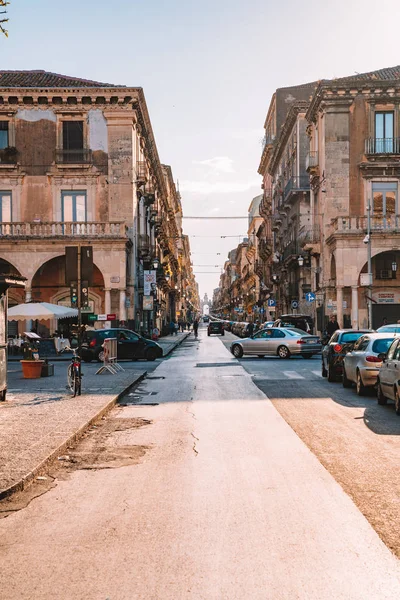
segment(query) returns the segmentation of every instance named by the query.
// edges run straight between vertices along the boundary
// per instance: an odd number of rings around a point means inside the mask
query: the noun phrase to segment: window
[[[375,112],[375,149],[376,153],[393,153],[394,123],[394,112]]]
[[[372,192],[373,198],[372,213],[374,217],[381,217],[390,218],[397,214],[397,183],[393,182],[376,182],[372,184]]]
[[[62,222],[86,222],[86,192],[78,191],[80,192],[62,192]]]
[[[279,330],[280,329],[274,329],[273,332],[272,337],[275,338],[283,338],[285,337],[285,333],[284,332]]]
[[[395,347],[396,349],[394,353],[393,359],[398,361],[399,359],[400,361],[400,345],[398,342],[396,347],[395,345]]]
[[[9,145],[9,134],[8,121],[0,121],[0,150],[8,147]]]
[[[63,150],[79,150],[83,149],[84,145],[83,132],[83,121],[63,121]]]
[[[353,348],[360,352],[361,352],[366,350],[370,342],[370,339],[368,338],[362,338],[360,342],[357,347],[357,349],[355,348]]]
[[[341,342],[344,343],[348,343],[355,342],[363,335],[360,333],[344,333],[341,338]]]
[[[387,353],[388,349],[392,343],[393,342],[393,338],[387,338],[385,339],[381,339],[375,340],[372,346],[372,351],[376,353],[377,354],[383,353]]]
[[[272,334],[272,332],[270,331],[264,330],[260,332],[259,332],[253,336],[255,340],[256,339],[262,339],[271,338]]]
[[[12,200],[11,192],[4,192],[0,191],[0,222],[12,222],[12,205],[11,198]]]
[[[397,349],[398,345],[398,340],[395,340],[391,345],[388,351],[387,356],[387,361],[392,360],[396,349]]]

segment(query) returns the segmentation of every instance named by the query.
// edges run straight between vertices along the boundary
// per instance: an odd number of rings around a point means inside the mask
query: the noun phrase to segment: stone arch
[[[25,298],[25,292],[23,288],[10,288],[8,294],[8,306],[14,306],[23,303]],[[0,260],[0,273],[18,276],[22,276],[21,275],[20,271],[9,261],[1,257]]]

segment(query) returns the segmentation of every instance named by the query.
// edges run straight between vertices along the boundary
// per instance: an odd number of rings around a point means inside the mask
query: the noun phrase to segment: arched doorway
[[[71,306],[70,295],[70,289],[65,283],[65,254],[51,259],[43,264],[37,271],[32,279],[32,300],[38,302],[48,302],[65,306]],[[93,284],[89,289],[89,308],[82,311],[82,324],[89,324],[89,314],[93,313],[97,314],[103,312],[105,291],[104,293],[104,279],[102,274],[96,265],[93,265]],[[47,335],[57,329],[60,333],[68,337],[72,326],[77,325],[77,319],[60,319],[58,323],[49,321],[39,326],[44,330],[38,332]]]
[[[8,306],[12,307],[22,303],[25,301],[25,293],[24,289],[20,288],[9,288],[8,293]],[[0,273],[4,275],[18,276],[19,278],[21,274],[11,263],[4,259],[0,258]],[[18,329],[18,321],[8,321],[8,337],[17,337],[19,332]]]
[[[372,291],[367,287],[363,287],[364,291],[363,298],[361,299],[360,312],[364,309],[367,313],[368,302],[370,298],[372,302],[372,327],[375,329],[386,323],[396,323],[400,318],[400,252],[394,251],[378,252],[372,259]],[[361,271],[360,275],[368,273],[368,265],[366,262]]]

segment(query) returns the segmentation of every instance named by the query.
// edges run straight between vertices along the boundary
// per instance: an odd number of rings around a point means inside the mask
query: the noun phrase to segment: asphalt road
[[[308,402],[315,413],[324,410],[325,401],[347,411],[362,409],[343,407],[328,397],[325,383],[301,373],[304,380],[277,373],[281,369],[297,373],[295,365],[313,370],[314,364],[287,361],[282,365],[268,359],[249,362],[245,368],[229,354],[219,338],[208,338],[202,329],[199,342],[190,338],[146,379],[100,427],[92,430],[54,474],[53,487],[22,509],[0,520],[0,587],[2,598],[146,600],[206,599],[225,600],[308,599],[378,600],[400,598],[400,565],[347,494],[290,427],[261,390],[261,378],[273,385],[274,405]],[[305,387],[296,400],[290,396],[289,386],[296,386],[300,380]],[[322,403],[313,392],[315,384],[325,390]],[[320,436],[338,425],[337,419],[320,430]],[[356,424],[378,437],[357,419]],[[260,378],[249,375],[260,367]],[[271,364],[271,380],[265,370]]]

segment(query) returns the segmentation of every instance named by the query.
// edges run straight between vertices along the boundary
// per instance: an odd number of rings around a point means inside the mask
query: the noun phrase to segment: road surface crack
[[[193,445],[193,450],[195,454],[196,458],[197,457],[199,453],[196,447],[196,441],[199,441],[199,438],[195,436],[193,432],[191,432],[191,436],[195,439],[195,441]]]

